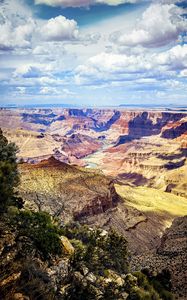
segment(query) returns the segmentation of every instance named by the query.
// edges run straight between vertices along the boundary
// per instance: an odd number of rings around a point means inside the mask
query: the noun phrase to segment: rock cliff
[[[154,272],[159,270],[169,270],[171,277],[172,289],[175,294],[177,299],[185,300],[187,295],[187,241],[187,216],[174,219],[172,225],[166,230],[161,238],[159,247],[157,249],[157,253],[153,254],[146,253],[146,255],[134,256],[131,263],[134,270],[140,269],[149,268]]]
[[[28,205],[33,207],[34,209],[39,210],[48,211],[51,215],[60,217],[64,220],[69,221],[74,219],[78,220],[91,215],[97,215],[115,207],[119,201],[119,197],[116,192],[112,181],[106,177],[96,172],[88,172],[87,170],[74,167],[59,161],[52,157],[37,164],[24,164],[20,165],[21,177],[22,178],[21,182],[20,191],[21,195]]]

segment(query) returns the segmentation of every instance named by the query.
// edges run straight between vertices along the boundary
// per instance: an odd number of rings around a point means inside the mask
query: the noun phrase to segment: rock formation
[[[25,163],[20,165],[21,177],[21,185],[19,190],[23,199],[27,201],[27,204],[37,210],[48,211],[51,215],[59,217],[66,221],[75,219],[80,220],[85,217],[97,215],[115,207],[119,201],[119,197],[115,191],[113,182],[111,180],[97,172],[88,172],[84,169],[80,169],[61,162],[52,157],[50,159],[42,161],[38,164],[27,164]]]
[[[187,241],[187,216],[174,219],[172,224],[164,233],[160,241],[160,245],[157,249],[157,253],[151,254],[147,253],[144,255],[134,256],[131,263],[134,269],[141,269],[148,268],[155,272],[162,270],[169,270],[171,277],[172,289],[175,294],[177,299],[185,300],[187,295]]]
[[[62,222],[76,221],[93,226],[98,226],[108,230],[112,227],[128,239],[130,248],[133,253],[138,253],[155,249],[159,243],[159,237],[164,231],[167,225],[171,223],[174,218],[173,213],[175,213],[179,216],[184,215],[187,210],[187,206],[186,199],[163,192],[152,189],[137,190],[131,187],[120,185],[115,185],[112,179],[105,176],[98,171],[73,166],[60,162],[52,157],[37,164],[29,164],[25,163],[20,165],[21,179],[21,185],[19,189],[21,195],[25,201],[25,206],[37,211],[44,210],[54,216],[58,216]],[[178,210],[174,211],[177,204]],[[170,207],[166,205],[170,202]]]

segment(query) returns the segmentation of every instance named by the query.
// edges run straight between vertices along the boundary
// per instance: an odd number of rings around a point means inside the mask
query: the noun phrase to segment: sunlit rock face
[[[80,220],[86,217],[100,214],[116,206],[120,199],[115,190],[113,182],[108,178],[97,172],[88,172],[84,169],[80,169],[61,162],[52,157],[37,164],[29,164],[25,163],[20,165],[21,179],[20,193],[26,202],[25,205],[35,210],[48,211],[52,216],[57,216],[64,221]]]

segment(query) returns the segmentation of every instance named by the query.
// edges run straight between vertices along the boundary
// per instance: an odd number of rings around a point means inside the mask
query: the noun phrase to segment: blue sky
[[[148,1],[136,0],[6,0],[0,0],[0,104],[31,104],[62,103],[77,105],[91,106],[128,104],[187,105],[187,8],[186,1],[160,0]]]

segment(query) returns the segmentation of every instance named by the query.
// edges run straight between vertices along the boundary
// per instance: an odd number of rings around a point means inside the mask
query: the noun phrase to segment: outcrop
[[[157,251],[158,254],[172,257],[180,255],[186,255],[186,260],[187,258],[187,216],[183,216],[185,217],[175,218],[170,228],[166,229],[161,239],[161,242],[159,247]]]
[[[77,158],[78,159],[80,159],[95,152],[101,147],[101,143],[95,139],[89,136],[78,133],[76,134],[72,134],[68,136],[63,137],[63,138],[58,135],[53,135],[54,140],[60,142],[61,144],[61,152],[66,153],[67,157],[71,157],[73,156]]]
[[[89,172],[85,169],[77,168],[56,160],[53,156],[49,159],[36,164],[27,164],[25,163],[20,165],[21,179],[21,185],[19,189],[21,195],[28,205],[37,210],[48,211],[51,215],[56,216],[64,220],[69,221],[75,219],[80,220],[84,217],[95,215],[97,215],[115,207],[119,201],[119,197],[116,192],[112,181],[98,172]]]
[[[69,273],[69,263],[68,256],[64,255],[58,258],[54,256],[53,259],[44,260],[39,250],[34,243],[32,238],[20,233],[7,221],[8,217],[6,217],[6,221],[1,218],[0,223],[0,266],[1,270],[0,279],[0,295],[1,299],[24,300],[28,299],[30,300],[39,298],[42,299],[54,299],[53,290],[57,291],[62,284]]]
[[[152,272],[163,270],[168,270],[171,275],[171,279],[172,289],[175,294],[177,299],[185,300],[187,295],[187,240],[187,216],[183,216],[185,217],[175,218],[170,228],[166,229],[162,237],[161,236],[160,244],[157,249],[157,253],[152,254],[148,253],[144,255],[140,255],[132,257],[131,265],[134,270],[148,268],[152,270]]]
[[[179,122],[175,122],[167,126],[163,129],[161,137],[162,136],[163,138],[170,139],[175,139],[183,135],[183,134],[187,135],[187,122],[182,120]]]

